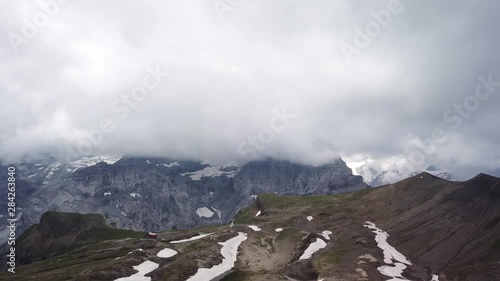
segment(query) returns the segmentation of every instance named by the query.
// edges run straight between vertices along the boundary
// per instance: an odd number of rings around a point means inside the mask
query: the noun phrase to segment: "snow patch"
[[[172,249],[166,248],[157,253],[157,256],[161,258],[169,258],[174,256],[177,255],[178,252]]]
[[[255,231],[261,231],[261,230],[258,226],[252,225],[248,225],[248,227]]]
[[[313,217],[311,216],[307,216],[307,220],[310,221],[314,220],[313,219]]]
[[[172,244],[176,244],[189,242],[201,239],[210,235],[214,233],[210,233],[208,234],[200,234],[196,236],[186,239],[174,241],[169,242]]]
[[[439,281],[439,279],[438,275],[433,275],[431,281]]]
[[[276,227],[275,232],[282,232],[283,230],[283,228],[277,228]]]
[[[130,193],[130,196],[135,198],[138,197],[136,198],[141,197],[143,197],[138,193]]]
[[[115,279],[115,281],[150,281],[152,277],[146,277],[145,275],[151,272],[159,267],[159,264],[152,262],[147,260],[142,263],[138,265],[133,267],[134,269],[138,271],[138,272],[128,277],[118,278],[120,279]]]
[[[96,164],[101,162],[105,162],[110,165],[116,163],[119,159],[120,161],[121,157],[109,156],[94,156],[92,157],[83,157],[77,160],[73,161],[69,164],[71,170],[68,169],[68,172],[74,172],[79,169],[88,167],[96,165]]]
[[[252,200],[253,199],[257,199],[258,197],[258,195],[251,195]]]
[[[223,171],[220,169],[224,167],[216,167],[208,166],[210,167],[206,167],[202,170],[197,171],[193,172],[182,173],[181,176],[186,176],[186,175],[190,176],[192,180],[201,180],[201,178],[206,177],[213,177],[220,176],[224,175],[230,178],[234,177],[238,170],[228,171]]]
[[[216,265],[209,269],[205,268],[200,268],[195,275],[191,276],[187,281],[202,281],[211,280],[232,269],[237,259],[238,249],[240,245],[243,241],[247,240],[247,234],[239,232],[238,236],[230,239],[225,242],[219,242],[219,244],[223,246],[221,250],[221,255],[223,256],[223,260],[221,264]]]
[[[221,210],[217,209],[212,206],[211,209],[217,214],[219,219],[221,218],[222,212]]]
[[[261,211],[260,210],[256,213],[255,217],[257,217],[261,215]]]
[[[122,211],[121,210],[121,214],[125,216],[126,218],[126,214]]]
[[[173,163],[165,164],[160,164],[167,168],[169,168],[174,166],[178,166],[181,165],[177,162],[171,162]]]
[[[214,212],[208,208],[207,207],[197,208],[196,212],[200,218],[202,217],[211,218],[214,214]]]
[[[383,250],[384,257],[384,261],[387,265],[382,266],[378,267],[379,272],[384,275],[393,278],[390,280],[407,280],[402,275],[405,268],[406,270],[407,265],[411,265],[411,262],[402,254],[393,247],[387,242],[387,238],[389,237],[388,233],[376,227],[374,223],[370,222],[366,222],[364,226],[368,228],[373,230],[372,232],[376,234],[375,240],[379,248]]]
[[[58,163],[55,163],[57,164],[51,164],[47,167],[45,171],[49,170],[50,168],[50,170],[47,175],[46,178],[47,179],[53,178],[51,177],[56,173],[54,172],[60,169],[59,166],[62,164]]]
[[[146,160],[146,163],[149,165],[152,163],[148,160]]]
[[[32,175],[30,175],[27,177],[28,179],[33,177],[37,175],[37,173],[36,173]]]
[[[321,239],[319,238],[317,238],[315,242],[311,243],[307,249],[304,252],[299,259],[300,260],[308,259],[311,258],[314,253],[327,246],[327,243]]]
[[[378,247],[382,249],[384,253],[384,262],[387,264],[393,264],[393,261],[397,261],[411,266],[411,262],[407,260],[407,258],[393,247],[387,242],[387,238],[389,237],[388,233],[376,227],[375,223],[370,222],[366,222],[365,227],[372,229],[376,235],[375,239],[377,243]]]
[[[104,192],[104,196],[110,196],[111,194],[111,192]]]
[[[387,265],[381,266],[377,268],[381,274],[385,275],[392,278],[388,280],[396,280],[394,281],[402,280],[409,280],[402,276],[403,271],[407,268],[407,265],[406,265],[402,263],[397,263],[393,265]]]
[[[330,235],[333,233],[330,231],[324,231],[320,234],[327,240],[330,240]]]

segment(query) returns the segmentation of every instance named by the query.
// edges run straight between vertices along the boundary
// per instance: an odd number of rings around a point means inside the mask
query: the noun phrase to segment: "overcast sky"
[[[132,155],[151,155],[199,159],[219,163],[231,161],[243,162],[255,157],[274,156],[314,164],[323,163],[339,156],[354,161],[369,157],[379,160],[408,159],[416,166],[435,164],[464,176],[485,172],[500,175],[500,44],[498,12],[500,5],[497,1],[346,1],[261,0],[105,1],[44,1],[51,4],[44,6],[37,1],[1,1],[0,18],[0,158],[14,160],[24,155],[46,152],[64,156],[82,153]],[[419,152],[424,160],[416,160]],[[441,137],[433,140],[433,134]]]

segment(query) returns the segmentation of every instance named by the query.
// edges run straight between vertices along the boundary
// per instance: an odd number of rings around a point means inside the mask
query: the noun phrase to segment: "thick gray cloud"
[[[229,161],[245,161],[252,157],[275,156],[310,163],[322,163],[340,155],[348,160],[369,157],[374,159],[415,158],[417,153],[425,155],[422,161],[410,160],[414,166],[423,167],[431,163],[456,171],[464,177],[480,172],[499,173],[500,155],[499,105],[500,86],[494,82],[480,88],[481,99],[473,97],[481,79],[500,81],[500,41],[497,29],[500,4],[495,1],[412,1],[408,0],[354,1],[241,1],[218,0],[200,1],[66,1],[47,0],[41,2],[1,1],[0,18],[0,120],[0,158],[12,160],[34,153],[48,152],[67,157],[68,147],[77,153],[155,155],[200,159],[221,163]],[[436,128],[447,135],[446,140],[428,142]],[[454,107],[465,102],[465,109]],[[94,137],[96,144],[88,145]]]

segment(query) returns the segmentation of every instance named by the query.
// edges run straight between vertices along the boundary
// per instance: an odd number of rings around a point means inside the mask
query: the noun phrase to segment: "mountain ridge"
[[[185,229],[210,224],[227,222],[234,217],[237,211],[252,203],[256,195],[265,192],[276,192],[280,194],[308,195],[334,193],[351,191],[368,187],[359,176],[353,176],[343,161],[339,160],[327,165],[311,166],[271,158],[250,162],[243,166],[215,166],[188,160],[177,160],[169,158],[129,157],[116,158],[103,157],[77,161],[78,165],[91,164],[87,167],[80,167],[73,171],[75,164],[35,161],[18,167],[18,184],[26,183],[30,189],[17,204],[24,210],[21,217],[20,230],[24,230],[29,225],[37,223],[43,213],[50,210],[65,212],[98,213],[103,215],[107,221],[115,223],[120,227],[144,231],[155,231],[159,229]],[[36,173],[35,177],[27,178]]]

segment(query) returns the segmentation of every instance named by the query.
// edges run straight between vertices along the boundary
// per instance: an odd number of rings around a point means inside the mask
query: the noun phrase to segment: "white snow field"
[[[321,239],[319,238],[317,238],[315,242],[311,243],[309,246],[300,257],[299,260],[302,260],[311,258],[314,253],[327,246],[327,243]]]
[[[186,239],[174,241],[169,242],[172,244],[184,243],[201,239],[210,235],[214,233],[210,233],[208,234],[200,234],[196,236]]]
[[[171,162],[173,163],[165,164],[160,164],[167,168],[169,168],[174,166],[178,166],[181,165],[177,162]]]
[[[398,280],[409,280],[402,276],[403,271],[407,268],[407,265],[411,265],[411,262],[402,254],[393,247],[387,242],[387,238],[389,237],[388,233],[378,228],[374,223],[370,222],[365,222],[364,226],[368,228],[373,230],[376,235],[375,240],[379,248],[383,250],[384,258],[386,265],[378,267],[379,273],[392,278],[388,280],[400,281]]]
[[[223,256],[223,260],[221,264],[216,265],[209,269],[205,268],[199,268],[196,274],[190,277],[187,281],[204,281],[211,280],[219,276],[232,269],[237,259],[238,249],[240,245],[243,241],[247,240],[247,234],[245,233],[239,232],[239,235],[224,242],[219,242],[219,244],[223,246],[221,250],[221,255]]]
[[[326,230],[328,231],[324,231],[320,234],[327,240],[330,240],[330,236],[332,233],[333,232]]]
[[[158,257],[163,258],[169,258],[174,256],[177,255],[178,252],[172,249],[166,248],[164,248],[164,249],[158,252],[157,255]]]
[[[218,216],[218,218],[221,218],[222,214],[222,211],[218,209],[217,209],[212,206],[211,208]]]
[[[259,226],[252,225],[248,225],[248,227],[255,231],[261,231],[261,228],[257,227]]]
[[[147,260],[142,263],[138,265],[133,267],[134,269],[138,271],[138,273],[136,273],[128,277],[124,277],[117,279],[114,280],[116,281],[150,281],[152,277],[149,277],[143,276],[151,272],[159,267],[159,264],[152,262]]]
[[[208,166],[210,167],[206,167],[202,170],[200,170],[193,172],[187,172],[180,175],[192,177],[191,178],[191,179],[197,181],[204,177],[214,177],[218,176],[225,175],[230,178],[234,177],[236,175],[237,171],[222,171],[221,168],[223,167],[218,167]]]
[[[116,163],[119,159],[120,161],[121,157],[109,156],[102,155],[104,156],[84,157],[83,157],[77,160],[70,163],[71,172],[74,172],[79,169],[88,167],[93,166],[100,162],[105,162],[110,165]]]
[[[208,208],[206,207],[201,207],[196,210],[197,215],[201,218],[202,217],[211,218],[214,214],[214,212]]]

